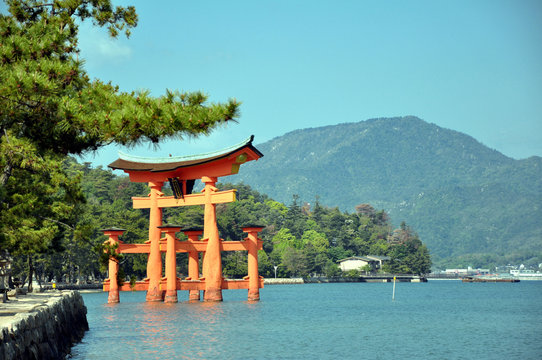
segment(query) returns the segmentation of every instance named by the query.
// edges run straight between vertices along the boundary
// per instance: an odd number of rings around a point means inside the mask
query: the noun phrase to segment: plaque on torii
[[[113,256],[109,261],[109,277],[104,283],[103,290],[109,292],[108,302],[114,303],[119,301],[119,291],[140,290],[147,290],[146,301],[155,301],[177,302],[177,290],[189,290],[189,299],[200,300],[200,290],[204,291],[204,301],[222,301],[222,289],[248,289],[248,300],[259,300],[259,289],[263,287],[263,279],[258,273],[257,251],[262,249],[262,241],[257,236],[263,227],[258,225],[248,225],[242,228],[248,235],[243,241],[223,241],[219,236],[216,218],[216,204],[235,202],[235,190],[220,191],[215,187],[218,177],[237,174],[242,163],[258,159],[264,155],[252,145],[253,135],[242,143],[217,152],[193,156],[158,158],[137,157],[119,153],[119,159],[110,164],[110,168],[122,170],[129,174],[130,181],[148,183],[151,193],[146,197],[133,197],[133,207],[137,209],[150,208],[149,239],[143,244],[125,244],[119,238],[125,230],[116,228],[104,229],[104,234],[110,238],[106,241],[111,245],[116,245],[116,253],[148,253],[147,278],[134,284],[117,284],[118,263]],[[182,229],[179,225],[162,224],[162,207],[204,205],[204,229]],[[248,275],[241,280],[227,280],[222,277],[221,251],[248,251]],[[188,252],[188,277],[182,281],[176,275],[176,256],[178,252]],[[201,194],[190,194],[195,179],[200,179],[205,185]],[[165,197],[161,190],[165,182],[169,183],[175,195]],[[183,231],[188,237],[188,241],[181,241],[175,237],[175,232]],[[202,275],[199,274],[199,253],[203,253]],[[165,251],[165,277],[162,277],[162,255]]]

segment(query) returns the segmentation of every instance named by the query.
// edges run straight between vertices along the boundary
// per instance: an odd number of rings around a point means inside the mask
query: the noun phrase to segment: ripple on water
[[[318,284],[271,286],[261,290],[261,302],[246,302],[246,291],[224,291],[224,301],[219,303],[188,302],[186,293],[179,292],[180,302],[175,304],[146,303],[144,292],[121,293],[121,304],[106,305],[107,295],[103,293],[83,294],[88,310],[89,330],[82,342],[72,349],[73,359],[288,359],[314,358],[323,359],[357,359],[365,357],[379,359],[538,359],[542,358],[542,333],[539,329],[542,318],[542,307],[538,305],[542,294],[542,282],[533,282],[485,284],[470,284],[434,281],[422,284],[397,283],[396,301],[391,301],[391,284]]]

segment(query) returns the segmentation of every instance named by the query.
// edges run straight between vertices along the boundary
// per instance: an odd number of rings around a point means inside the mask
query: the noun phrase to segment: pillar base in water
[[[119,291],[117,290],[112,290],[114,291],[109,291],[108,299],[108,303],[118,303],[120,302],[119,297]]]
[[[248,301],[258,301],[260,300],[259,289],[254,290],[250,290],[249,288],[248,295]]]
[[[160,291],[156,289],[153,290],[149,290],[147,291],[146,300],[148,302],[155,302],[164,301],[164,296],[165,292],[164,291]]]
[[[166,291],[164,302],[169,303],[174,303],[178,302],[177,293],[177,291],[176,290],[172,290],[170,291]]]
[[[200,299],[200,291],[198,290],[190,290],[189,293],[189,300],[192,301],[199,301]]]
[[[222,290],[220,289],[209,289],[204,291],[204,301],[223,301],[222,294]]]

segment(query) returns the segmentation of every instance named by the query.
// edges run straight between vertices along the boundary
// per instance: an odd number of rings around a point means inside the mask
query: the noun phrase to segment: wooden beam
[[[181,280],[177,277],[176,284],[177,290],[205,290],[205,280]],[[249,279],[222,279],[222,289],[248,289],[249,285]],[[149,282],[147,281],[138,281],[133,286],[128,282],[124,282],[122,286],[119,286],[119,291],[144,291],[148,290]],[[162,278],[160,284],[162,289],[166,289],[167,282],[166,278]],[[109,282],[103,282],[103,291],[109,291]],[[264,288],[264,279],[260,277],[259,282],[259,288]]]
[[[189,240],[185,241],[176,241],[175,248],[177,253],[181,252],[182,253],[191,251],[204,252],[206,251],[207,243],[206,241],[192,241]],[[150,253],[150,244],[131,244],[119,243],[118,249],[120,253]],[[245,241],[220,241],[220,251],[248,251],[248,243]],[[160,244],[160,252],[166,252],[167,248],[166,244],[163,240]],[[257,250],[263,250],[263,242],[260,240],[257,245]]]
[[[118,249],[120,253],[149,253],[150,251],[150,244],[130,244],[122,243],[124,244],[119,244]]]
[[[189,194],[180,199],[177,199],[173,196],[165,196],[158,198],[158,208],[174,207],[185,206],[204,205],[204,194]],[[236,200],[235,189],[222,191],[212,194],[212,204],[228,203]],[[134,209],[150,208],[150,197],[132,197]]]

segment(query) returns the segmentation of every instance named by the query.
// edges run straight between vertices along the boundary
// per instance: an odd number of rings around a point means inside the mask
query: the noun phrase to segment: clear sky
[[[240,122],[218,129],[209,137],[165,143],[158,151],[147,145],[121,151],[144,156],[186,155],[217,150],[239,142],[254,133],[256,145],[296,129],[359,121],[372,118],[413,115],[443,127],[463,132],[508,156],[519,159],[535,155],[542,156],[542,0],[509,0],[315,1],[276,0],[262,1],[114,1],[115,4],[134,4],[139,15],[139,24],[130,38],[109,39],[105,30],[84,23],[80,30],[80,47],[89,75],[119,85],[122,90],[149,89],[153,95],[162,95],[166,88],[190,91],[201,90],[210,95],[212,101],[225,101],[231,97],[242,102]],[[108,147],[84,159],[105,166],[117,158],[117,147]]]

